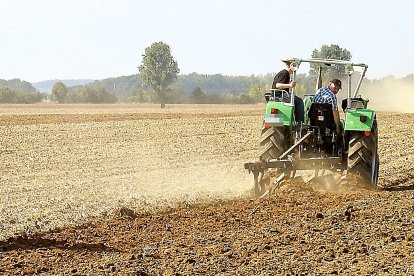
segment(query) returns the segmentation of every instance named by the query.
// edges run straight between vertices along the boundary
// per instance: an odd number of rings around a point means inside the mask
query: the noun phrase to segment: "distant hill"
[[[8,80],[0,79],[0,87],[7,88],[11,90],[20,92],[31,93],[36,92],[36,88],[30,83],[29,82],[18,79],[14,79]]]
[[[68,80],[49,80],[40,82],[32,83],[32,86],[36,88],[38,91],[42,92],[51,93],[53,87],[56,82],[60,81],[64,83],[65,85],[69,87],[70,86],[82,85],[90,83],[95,81],[96,80],[86,79],[70,79]]]

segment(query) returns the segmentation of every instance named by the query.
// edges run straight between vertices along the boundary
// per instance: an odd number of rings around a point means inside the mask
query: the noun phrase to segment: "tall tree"
[[[335,59],[347,61],[351,60],[352,56],[350,52],[347,49],[339,47],[340,46],[332,44],[330,45],[323,45],[320,50],[315,49],[312,54],[312,58],[320,58]],[[333,65],[328,68],[324,70],[323,75],[327,78],[335,78],[345,74],[345,66],[341,65]],[[317,66],[311,64],[310,75],[317,75],[318,71]]]
[[[143,56],[142,65],[139,66],[139,71],[141,80],[148,86],[149,86],[155,91],[157,95],[162,108],[166,107],[165,106],[165,96],[167,92],[168,86],[175,81],[180,70],[179,70],[177,62],[174,60],[169,47],[166,43],[160,42],[154,42],[151,46],[146,48]]]
[[[66,101],[68,93],[68,89],[66,85],[63,82],[59,81],[55,83],[52,89],[52,94],[51,92],[53,99],[54,99],[59,103],[63,103]]]
[[[197,104],[200,103],[205,103],[206,98],[206,94],[204,93],[200,87],[196,87],[193,91],[190,97],[190,98],[192,102]]]

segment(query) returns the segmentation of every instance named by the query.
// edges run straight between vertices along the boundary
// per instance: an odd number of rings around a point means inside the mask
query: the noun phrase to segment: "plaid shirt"
[[[332,109],[337,110],[338,110],[337,102],[337,98],[335,94],[328,88],[330,87],[324,87],[320,89],[319,89],[316,94],[313,100],[313,102],[318,103],[328,103],[332,105]]]

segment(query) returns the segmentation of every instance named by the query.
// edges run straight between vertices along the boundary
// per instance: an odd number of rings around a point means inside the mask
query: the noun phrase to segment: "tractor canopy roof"
[[[305,59],[299,58],[286,58],[281,60],[289,65],[295,73],[303,61],[307,63],[316,65],[319,69],[319,75],[317,80],[316,89],[320,88],[322,84],[322,74],[321,67],[328,67],[333,65],[337,65],[344,66],[346,75],[348,75],[348,98],[354,97],[355,98],[359,91],[362,81],[365,76],[366,70],[367,72],[368,65],[363,63],[355,63],[351,61],[341,60],[336,59],[314,58]],[[362,73],[355,88],[353,96],[351,90],[351,76],[354,72],[354,67],[359,67],[362,69]]]
[[[297,67],[303,62],[311,63],[312,64],[316,64],[320,66],[342,65],[343,65],[347,67],[352,67],[356,66],[357,67],[368,68],[368,65],[363,63],[354,63],[351,61],[341,60],[335,59],[315,58],[304,59],[300,58],[286,58],[281,60],[284,62],[289,62],[290,64],[297,65]]]

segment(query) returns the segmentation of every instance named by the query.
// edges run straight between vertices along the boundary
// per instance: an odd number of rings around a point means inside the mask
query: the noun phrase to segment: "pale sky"
[[[318,49],[325,44],[336,44],[352,53],[354,62],[362,62],[369,65],[367,78],[380,78],[391,74],[398,77],[414,74],[414,0],[377,1],[357,0],[338,1],[326,0],[300,0],[290,1],[268,0],[108,0],[26,0],[0,0],[0,79],[18,78],[31,82],[55,79],[98,79],[136,74],[146,47],[155,42],[162,41],[170,45],[173,56],[177,61],[182,75],[194,72],[206,74],[243,75],[255,75],[276,72],[283,68],[282,58],[290,57],[309,58],[314,49]],[[307,73],[306,69],[298,73]]]

